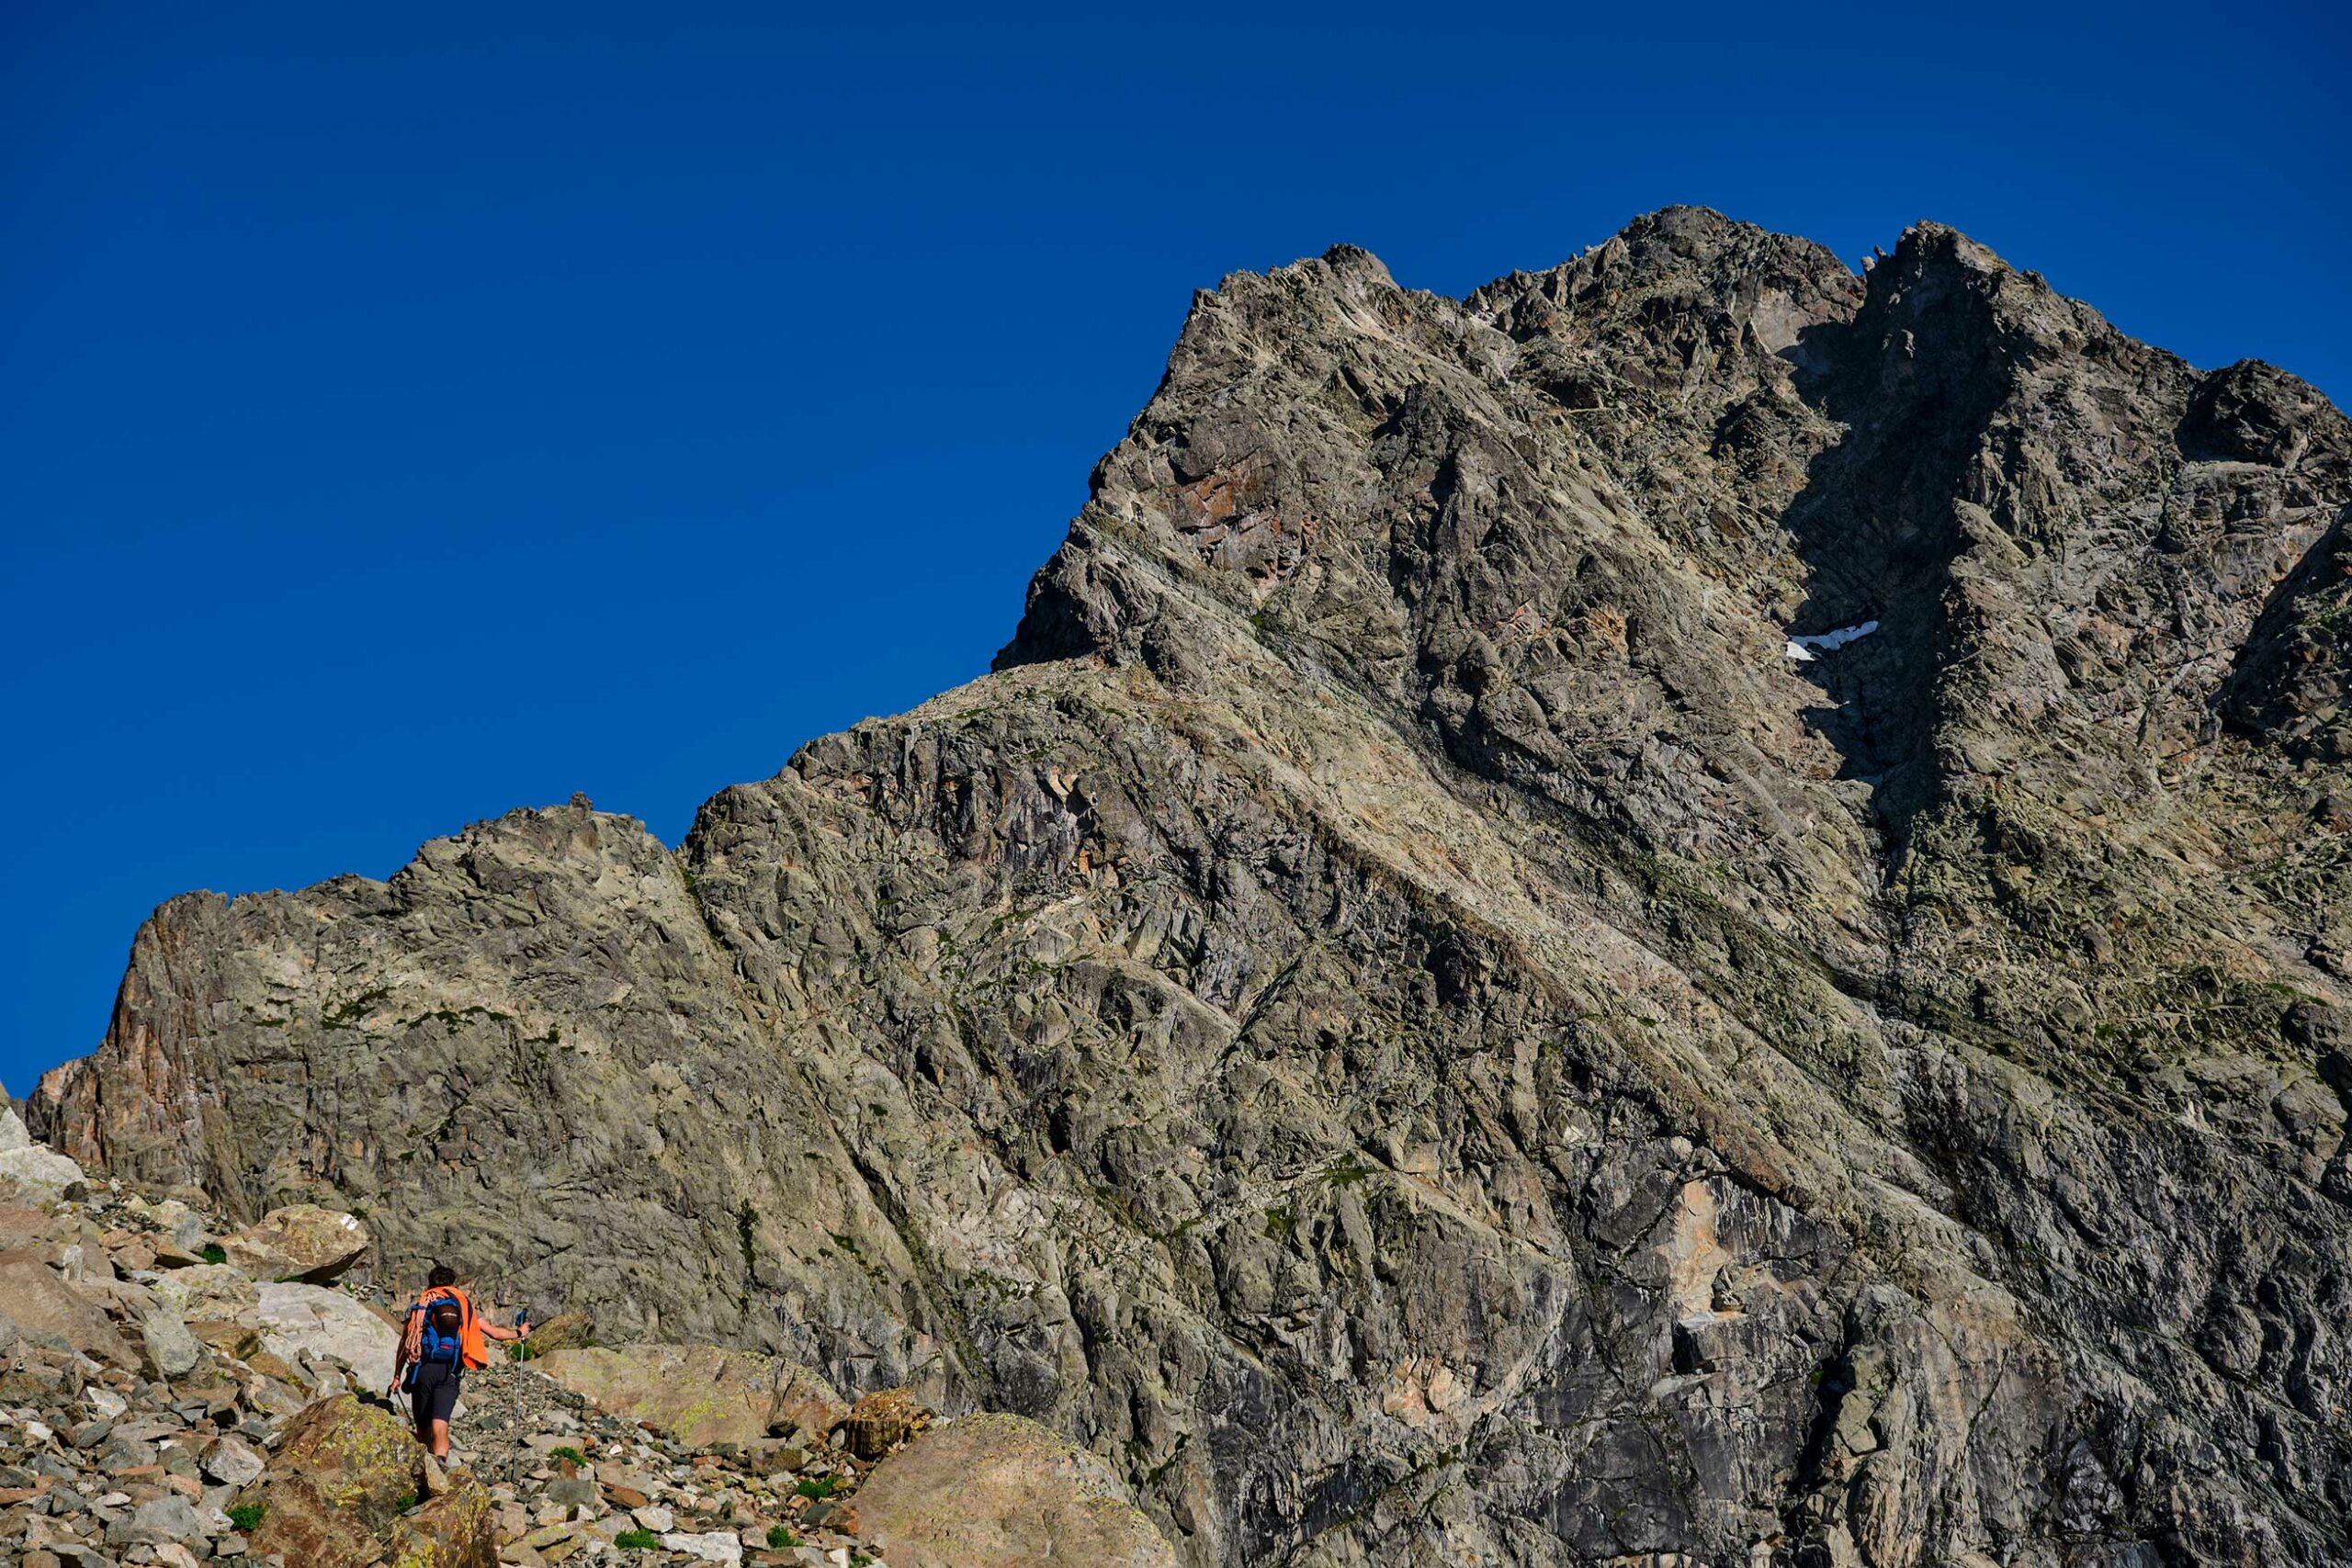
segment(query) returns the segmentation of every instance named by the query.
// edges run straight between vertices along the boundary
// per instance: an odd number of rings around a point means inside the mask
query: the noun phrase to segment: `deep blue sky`
[[[1360,6],[1329,27],[1112,29],[1077,19],[804,28],[784,7],[197,6],[11,0],[0,25],[0,806],[10,840],[0,894],[0,1076],[10,1089],[97,1042],[136,923],[175,891],[299,886],[345,870],[389,875],[424,837],[581,789],[676,841],[708,792],[775,771],[808,737],[909,705],[983,671],[1104,450],[1151,390],[1193,288],[1353,241],[1408,284],[1457,294],[1513,267],[1548,265],[1668,202],[1699,202],[1860,255],[1922,216],[1951,222],[2200,365],[2262,355],[2352,400],[2346,25],[2314,5],[1927,7],[1427,6],[1392,22]]]

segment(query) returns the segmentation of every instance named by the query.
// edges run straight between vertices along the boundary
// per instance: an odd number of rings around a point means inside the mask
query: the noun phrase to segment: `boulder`
[[[323,1283],[337,1278],[365,1257],[374,1239],[355,1216],[312,1205],[300,1204],[274,1210],[255,1224],[224,1238],[220,1244],[230,1263],[259,1280]]]
[[[1043,1562],[1085,1563],[1091,1568],[1176,1568],[1173,1549],[1136,1506],[1110,1465],[1024,1417],[993,1414],[971,1416],[931,1427],[902,1451],[876,1467],[855,1496],[864,1538],[895,1568],[1029,1568]]]
[[[58,1220],[41,1211],[17,1204],[0,1203],[0,1251],[45,1251],[58,1227]]]
[[[260,1506],[262,1516],[250,1539],[254,1555],[281,1554],[287,1563],[313,1568],[363,1568],[386,1555],[382,1535],[422,1491],[421,1450],[405,1425],[386,1409],[344,1394],[310,1405],[296,1416],[261,1476],[237,1495],[240,1506]]]
[[[33,1139],[14,1106],[0,1098],[0,1191],[12,1188],[23,1196],[38,1200],[56,1198],[86,1179],[78,1163]]]
[[[798,1428],[823,1435],[847,1416],[848,1407],[820,1375],[798,1364],[763,1354],[703,1346],[639,1346],[559,1350],[541,1356],[533,1364],[555,1381],[615,1416],[646,1423],[691,1446],[748,1442]]]
[[[356,1388],[379,1391],[390,1382],[399,1337],[388,1324],[354,1299],[324,1287],[300,1283],[271,1283],[259,1286],[257,1310],[263,1351],[295,1370],[337,1365],[347,1371]]]
[[[234,1488],[242,1488],[259,1479],[267,1467],[263,1456],[250,1445],[236,1437],[223,1435],[203,1452],[200,1463],[202,1474],[215,1483]]]
[[[528,1342],[533,1356],[542,1355],[560,1349],[583,1348],[594,1345],[594,1324],[586,1314],[579,1313],[562,1313],[534,1325]]]
[[[110,1522],[106,1530],[107,1543],[117,1546],[145,1545],[150,1547],[203,1539],[203,1529],[195,1508],[186,1498],[173,1494],[139,1504],[128,1516]]]
[[[195,1370],[203,1348],[179,1314],[167,1306],[159,1304],[140,1321],[141,1348],[144,1368],[151,1376],[160,1379],[177,1379]]]
[[[880,1391],[859,1399],[843,1423],[844,1443],[856,1457],[871,1461],[884,1458],[893,1449],[915,1437],[926,1426],[931,1414],[907,1387]]]
[[[189,1321],[233,1322],[259,1325],[259,1292],[252,1278],[230,1265],[200,1264],[166,1273],[153,1285],[153,1295]]]
[[[0,1190],[14,1189],[18,1194],[38,1199],[60,1197],[86,1180],[77,1162],[38,1145],[32,1148],[0,1155]]]
[[[484,1485],[469,1473],[458,1472],[447,1477],[441,1491],[423,1506],[394,1520],[386,1536],[385,1562],[400,1568],[496,1568],[498,1546],[493,1501]]]
[[[116,1367],[137,1371],[141,1358],[116,1330],[100,1306],[65,1283],[39,1256],[28,1252],[0,1253],[0,1315],[21,1336],[51,1348],[74,1349]]]

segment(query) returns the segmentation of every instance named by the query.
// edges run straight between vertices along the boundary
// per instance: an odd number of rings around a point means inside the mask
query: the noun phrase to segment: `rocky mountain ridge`
[[[1674,208],[1566,264],[1452,300],[1399,288],[1360,250],[1227,280],[1196,299],[1158,393],[1110,456],[991,675],[907,714],[808,744],[777,777],[715,795],[679,852],[587,805],[516,814],[429,845],[392,881],[166,904],[140,933],[107,1040],[34,1096],[35,1128],[75,1159],[144,1183],[197,1182],[241,1218],[297,1200],[361,1206],[397,1268],[436,1255],[628,1338],[710,1339],[786,1353],[853,1393],[905,1382],[938,1407],[1030,1414],[1114,1464],[1189,1563],[2331,1562],[2352,1554],[2344,1312],[2352,1303],[2341,620],[2352,426],[2306,385],[2254,362],[2199,373],[1950,230],[1923,223],[1860,276],[1810,243]],[[1790,640],[1876,624],[1819,652]]]

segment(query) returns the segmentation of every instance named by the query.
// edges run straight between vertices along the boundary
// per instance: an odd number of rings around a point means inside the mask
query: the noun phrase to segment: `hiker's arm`
[[[481,1325],[481,1331],[486,1337],[503,1342],[514,1342],[527,1338],[529,1334],[527,1325],[520,1329],[501,1327],[485,1322]]]

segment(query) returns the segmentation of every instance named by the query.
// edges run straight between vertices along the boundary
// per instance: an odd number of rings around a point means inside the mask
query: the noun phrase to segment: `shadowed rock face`
[[[1190,1564],[1580,1564],[1679,1552],[1704,1564],[2312,1562],[2352,1552],[2352,1174],[2345,1159],[2352,923],[2339,643],[2352,428],[2309,387],[2259,364],[2200,375],[1949,230],[1922,224],[1862,277],[1809,243],[1670,209],[1566,265],[1450,300],[1407,290],[1348,248],[1200,296],[1156,396],[1112,454],[992,675],[901,716],[810,743],[775,778],[713,797],[680,852],[582,804],[471,827],[390,881],[166,904],[141,933],[107,1042],[42,1083],[35,1129],[76,1159],[152,1181],[201,1180],[243,1215],[300,1200],[359,1208],[396,1269],[433,1257],[596,1317],[602,1337],[714,1338],[807,1361],[849,1393],[910,1382],[936,1404],[1029,1414],[1114,1462]],[[1799,662],[1787,639],[1874,622],[1876,631]]]

